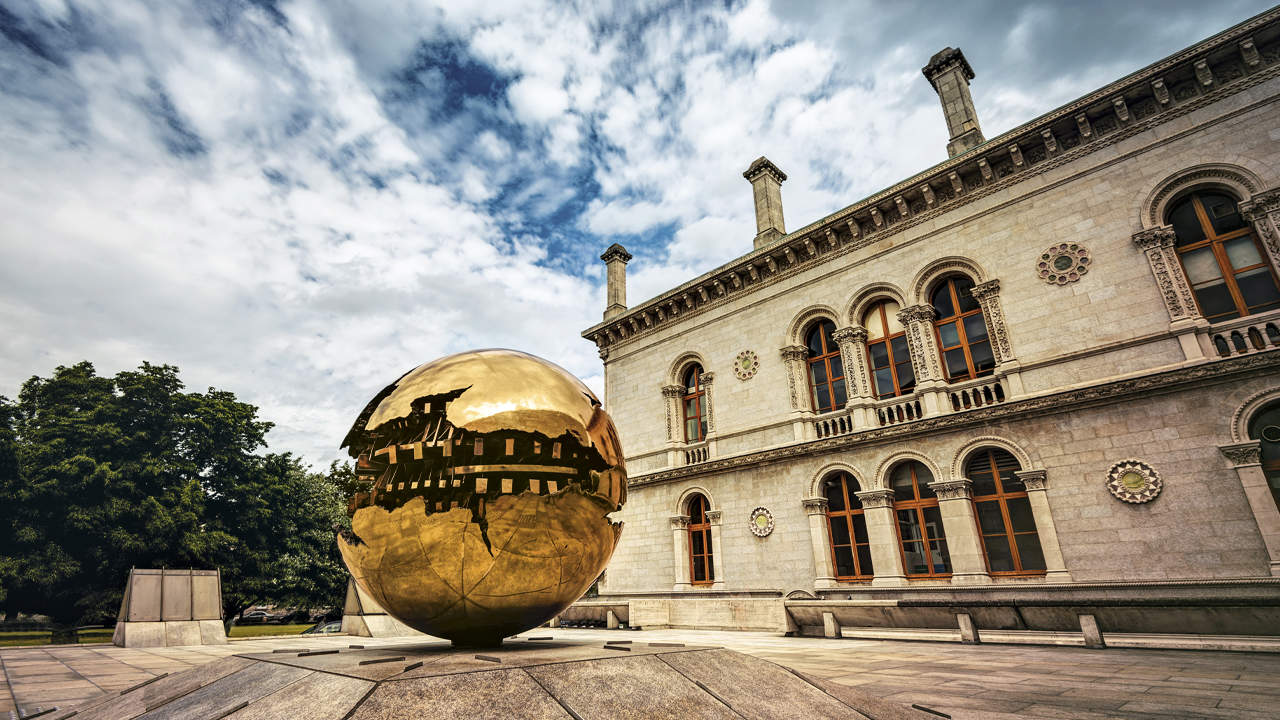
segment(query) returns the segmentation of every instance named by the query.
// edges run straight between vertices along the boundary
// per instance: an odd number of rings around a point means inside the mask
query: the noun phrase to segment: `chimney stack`
[[[753,162],[743,175],[752,185],[758,233],[754,241],[754,248],[759,248],[785,235],[780,186],[787,178],[786,174],[766,158],[762,156]]]
[[[948,157],[954,157],[986,141],[982,134],[969,88],[969,81],[976,76],[960,49],[947,47],[933,56],[922,71],[939,96],[950,135],[950,141],[947,146]]]
[[[607,305],[603,315],[604,320],[608,320],[621,314],[626,311],[626,265],[633,257],[620,244],[614,243],[599,258],[606,263],[607,271]]]

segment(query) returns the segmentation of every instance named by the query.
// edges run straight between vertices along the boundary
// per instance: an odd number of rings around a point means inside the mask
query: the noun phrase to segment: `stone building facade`
[[[605,370],[605,401],[623,439],[630,478],[622,538],[594,602],[635,625],[772,629],[833,634],[912,629],[972,640],[980,633],[1056,631],[1096,645],[1103,634],[1191,632],[1280,636],[1280,259],[1280,9],[1267,12],[988,141],[982,134],[968,86],[975,73],[959,50],[946,48],[923,69],[940,98],[951,137],[947,161],[794,231],[784,229],[781,189],[787,174],[762,157],[747,169],[758,217],[753,250],[634,308],[625,306],[625,249],[615,245],[601,257],[609,265],[606,319],[582,333],[599,347]]]

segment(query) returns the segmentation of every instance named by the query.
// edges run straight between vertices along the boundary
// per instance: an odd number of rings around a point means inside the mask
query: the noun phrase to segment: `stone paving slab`
[[[1000,720],[1013,717],[1106,720],[1121,718],[1275,718],[1280,707],[1280,656],[1269,654],[1134,649],[1108,649],[988,644],[973,646],[921,642],[785,637],[764,633],[676,630],[616,631],[543,628],[532,634],[563,640],[670,642],[724,647],[787,666],[826,683],[879,696],[896,703],[914,702],[962,720]],[[95,697],[103,697],[165,673],[174,673],[236,654],[272,653],[273,649],[344,649],[354,643],[370,649],[421,642],[421,638],[365,638],[330,636],[318,638],[273,638],[187,648],[116,648],[110,645],[0,649],[0,669],[5,686],[0,689],[0,720],[17,709],[63,707]]]

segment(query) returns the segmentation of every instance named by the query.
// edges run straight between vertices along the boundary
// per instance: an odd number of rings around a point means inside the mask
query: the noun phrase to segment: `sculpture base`
[[[59,719],[74,709],[76,720],[132,718],[146,711],[148,717],[191,718],[251,717],[371,720],[375,718],[559,719],[691,717],[708,718],[771,718],[782,717],[926,720],[931,716],[850,688],[808,677],[754,656],[717,648],[621,642],[605,644],[534,638],[507,640],[501,647],[478,653],[435,642],[345,650],[303,650],[307,640],[299,640],[297,649],[232,656],[51,714]]]

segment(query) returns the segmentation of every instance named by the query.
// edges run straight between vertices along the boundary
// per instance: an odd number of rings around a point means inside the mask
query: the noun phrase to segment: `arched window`
[[[902,462],[893,468],[889,477],[890,487],[894,493],[894,503],[906,576],[929,577],[948,576],[951,572],[950,559],[936,494],[928,485],[934,478],[926,466],[916,460]]]
[[[861,320],[867,332],[867,358],[873,377],[874,389],[877,399],[892,397],[909,393],[915,388],[915,378],[911,362],[904,328],[898,320],[899,304],[889,299],[876,304],[867,311]]]
[[[808,350],[808,361],[809,379],[814,411],[825,412],[844,407],[847,400],[843,367],[838,346],[832,337],[835,330],[834,323],[829,320],[822,320],[813,324],[806,335],[806,343]]]
[[[931,294],[931,303],[936,312],[935,328],[947,381],[954,382],[989,375],[994,371],[995,362],[988,338],[985,320],[979,304],[970,294],[974,283],[966,276],[953,276],[938,284]]]
[[[1206,191],[1192,194],[1173,205],[1167,215],[1167,221],[1175,230],[1177,252],[1202,314],[1210,321],[1225,320],[1280,307],[1280,294],[1275,275],[1255,234],[1239,213],[1235,199],[1220,191]]]
[[[852,475],[840,471],[823,481],[823,493],[828,502],[828,520],[836,579],[844,580],[865,580],[874,576],[866,523],[862,504],[856,495],[859,485]]]
[[[711,526],[707,516],[709,505],[707,498],[700,494],[695,494],[689,501],[689,511],[690,521],[688,526],[690,558],[691,583],[695,585],[711,585],[714,581],[714,571]]]
[[[685,372],[683,377],[684,393],[682,400],[685,434],[685,440],[689,443],[699,442],[706,437],[707,425],[704,410],[704,402],[705,392],[701,381],[702,369],[698,364],[692,364]]]
[[[1249,423],[1248,430],[1249,438],[1260,440],[1262,468],[1273,497],[1280,507],[1280,402],[1265,408],[1254,416]]]
[[[1007,451],[997,448],[983,448],[972,454],[965,467],[966,477],[972,481],[972,495],[987,562],[991,575],[1044,573],[1046,567],[1030,504],[1025,487],[1014,473],[1022,468],[1016,458]]]

